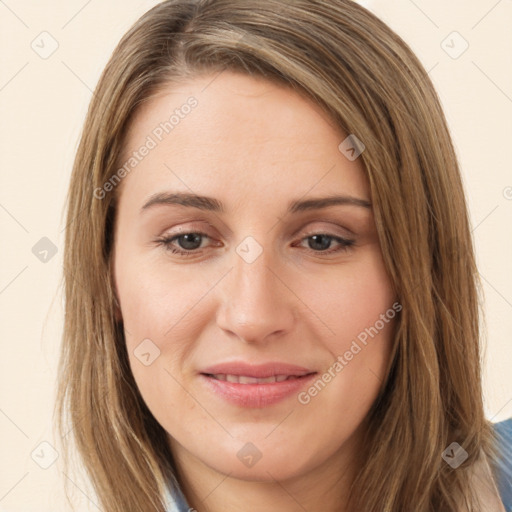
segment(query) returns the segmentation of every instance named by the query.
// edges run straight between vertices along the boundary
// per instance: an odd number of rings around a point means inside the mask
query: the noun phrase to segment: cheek
[[[385,338],[390,336],[392,320],[397,314],[392,307],[395,297],[391,283],[386,273],[380,253],[376,251],[354,266],[343,268],[323,285],[316,288],[309,286],[308,297],[311,301],[307,303],[322,319],[328,328],[331,335],[326,335],[325,340],[331,351],[340,354],[349,349],[352,341],[360,335],[360,339],[364,344],[365,333],[371,330],[375,337]],[[373,328],[377,322],[378,335]],[[391,309],[387,317],[386,312]],[[381,315],[385,315],[384,322]]]
[[[210,321],[211,315],[205,313],[204,305],[206,301],[201,300],[215,284],[215,279],[203,274],[198,279],[198,271],[184,268],[174,272],[165,271],[167,267],[148,261],[142,261],[135,258],[116,261],[116,283],[121,306],[127,351],[132,372],[142,395],[151,410],[158,406],[165,395],[168,405],[190,402],[190,408],[194,408],[195,404],[183,391],[178,381],[187,360],[194,349],[195,343],[200,337],[206,322]]]
[[[130,343],[136,343],[141,336],[152,338],[159,344],[165,339],[173,339],[183,326],[189,324],[189,316],[198,305],[201,298],[213,285],[201,274],[206,279],[198,278],[198,271],[186,270],[169,272],[167,268],[160,263],[155,264],[150,261],[139,261],[135,260],[121,262],[117,274],[117,281],[125,329],[132,334]]]
[[[311,301],[308,305],[318,314],[329,329],[322,339],[323,345],[331,355],[316,386],[306,391],[302,403],[309,403],[313,408],[318,407],[320,412],[326,403],[339,404],[340,409],[331,413],[337,416],[361,420],[371,406],[385,380],[394,338],[396,319],[401,307],[396,298],[379,253],[375,253],[361,263],[358,269],[341,269],[339,275],[323,286],[310,293]]]
[[[201,328],[194,315],[186,315],[193,307],[189,304],[188,295],[165,287],[160,280],[154,279],[149,275],[140,272],[126,288],[122,308],[126,346],[131,369],[140,394],[149,409],[161,424],[165,424],[166,411],[173,410],[186,415],[198,406],[185,390],[180,371],[192,349],[191,340],[198,339]],[[189,298],[195,297],[196,303],[199,292],[192,290]]]

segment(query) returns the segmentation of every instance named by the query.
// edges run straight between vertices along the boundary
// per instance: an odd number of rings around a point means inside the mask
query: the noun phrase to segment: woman
[[[479,361],[478,280],[460,174],[444,115],[428,75],[406,44],[380,20],[359,5],[346,0],[245,0],[176,0],[163,2],[144,15],[121,40],[103,73],[90,106],[71,179],[65,257],[66,319],[61,367],[60,414],[67,412],[80,453],[104,511],[225,510],[312,510],[339,511],[504,511],[496,484],[501,475],[498,440],[484,415]]]

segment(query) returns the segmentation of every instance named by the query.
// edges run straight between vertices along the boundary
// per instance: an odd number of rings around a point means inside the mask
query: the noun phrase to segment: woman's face
[[[383,263],[361,159],[349,147],[346,135],[337,130],[316,105],[287,88],[244,75],[224,71],[171,87],[142,106],[133,121],[126,142],[119,203],[115,228],[114,273],[131,369],[144,401],[168,434],[172,449],[180,463],[201,466],[244,479],[282,480],[324,467],[337,467],[355,455],[363,421],[386,378],[395,320],[394,294]]]

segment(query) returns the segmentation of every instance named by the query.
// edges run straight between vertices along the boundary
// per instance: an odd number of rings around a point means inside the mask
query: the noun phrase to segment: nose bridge
[[[263,341],[273,334],[283,333],[291,328],[294,317],[290,291],[283,284],[278,277],[273,259],[272,251],[257,247],[253,240],[248,240],[240,244],[234,257],[234,268],[226,280],[222,302],[219,309],[218,318],[218,323],[221,328],[234,334],[245,341],[250,342]]]

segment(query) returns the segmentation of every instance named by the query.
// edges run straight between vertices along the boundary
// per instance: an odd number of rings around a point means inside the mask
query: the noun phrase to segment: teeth
[[[239,376],[237,380],[241,384],[252,384],[262,382],[269,382],[269,379],[260,379],[252,377],[244,376]],[[275,377],[273,381],[275,382]],[[233,377],[235,376],[230,376]]]
[[[268,383],[283,382],[283,381],[297,378],[296,376],[282,375],[273,376],[264,378],[258,378],[247,376],[242,376],[226,374],[215,374],[211,376],[218,380],[225,381],[233,383],[245,384]]]

